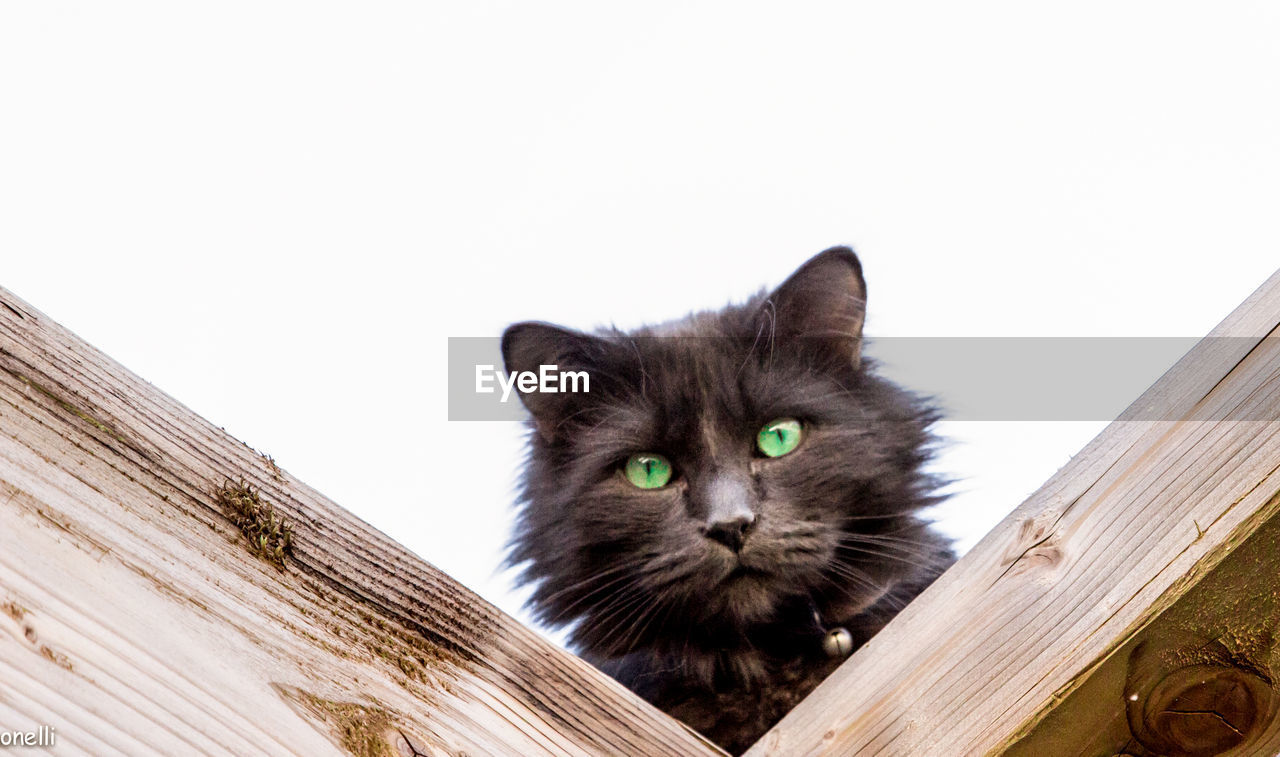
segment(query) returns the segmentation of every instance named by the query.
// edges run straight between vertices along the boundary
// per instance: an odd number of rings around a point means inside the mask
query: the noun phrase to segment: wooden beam
[[[1280,595],[1273,580],[1280,575],[1280,518],[1271,517],[1240,546],[1227,545],[1230,553],[1202,579],[1148,625],[1081,675],[1067,696],[1004,753],[1010,757],[1090,755],[1219,754],[1238,748],[1237,754],[1275,755],[1280,752],[1280,720],[1273,716],[1277,701],[1271,683],[1279,671],[1274,634],[1280,626]],[[1273,502],[1264,512],[1271,513],[1278,506]]]
[[[1275,549],[1280,503],[1280,278],[1279,271],[1093,441],[758,742],[748,755],[1134,754],[1280,754],[1274,639],[1280,630],[1275,598],[1280,592],[1280,554]],[[1152,412],[1166,412],[1169,420],[1152,420]]]
[[[355,754],[359,755],[716,754],[719,750],[578,659],[556,648],[247,447],[177,403],[10,294],[0,289],[0,726],[9,731],[53,727],[59,754]]]

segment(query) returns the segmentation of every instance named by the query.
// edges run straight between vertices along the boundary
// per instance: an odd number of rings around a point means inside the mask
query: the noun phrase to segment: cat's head
[[[859,260],[848,248],[832,248],[809,260],[776,290],[717,312],[695,314],[680,322],[624,333],[586,334],[540,323],[519,323],[506,330],[502,346],[507,372],[537,372],[542,365],[589,373],[589,393],[521,393],[534,427],[510,559],[536,587],[531,602],[541,620],[558,625],[580,620],[572,635],[577,646],[606,657],[672,634],[672,623],[727,630],[769,622],[784,604],[816,605],[839,619],[870,605],[913,567],[911,533],[901,534],[913,511],[929,502],[930,481],[919,470],[926,457],[931,414],[906,393],[874,376],[861,354],[866,292]]]

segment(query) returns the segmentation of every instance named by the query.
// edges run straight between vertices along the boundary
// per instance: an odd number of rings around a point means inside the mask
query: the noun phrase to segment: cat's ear
[[[850,248],[841,246],[828,249],[813,257],[798,269],[764,301],[759,315],[764,332],[780,342],[794,341],[842,364],[857,367],[861,361],[862,330],[865,317],[866,289],[859,260]]]
[[[507,374],[528,373],[540,375],[541,366],[556,366],[555,372],[574,371],[586,371],[592,384],[598,384],[599,375],[594,374],[596,369],[606,364],[613,347],[607,340],[545,323],[537,322],[521,322],[506,328],[501,341],[502,354]],[[552,440],[556,428],[570,413],[576,398],[575,393],[560,391],[556,392],[522,391],[517,382],[515,388],[523,403],[532,415],[539,433],[548,441]]]

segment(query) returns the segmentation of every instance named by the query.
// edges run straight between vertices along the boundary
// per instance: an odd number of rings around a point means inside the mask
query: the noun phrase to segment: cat
[[[533,420],[508,563],[520,568],[519,582],[533,584],[530,606],[540,623],[570,626],[569,643],[583,658],[734,754],[746,749],[955,560],[949,542],[931,529],[918,511],[939,501],[940,481],[923,471],[935,444],[929,428],[939,415],[927,402],[879,377],[862,351],[866,290],[859,258],[847,247],[833,247],[810,259],[773,292],[761,292],[745,303],[626,333],[610,329],[593,335],[533,321],[511,325],[501,339],[506,371],[537,371],[542,364],[589,373],[589,392],[520,394]]]

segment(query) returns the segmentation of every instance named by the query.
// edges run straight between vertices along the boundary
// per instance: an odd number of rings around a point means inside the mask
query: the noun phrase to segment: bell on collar
[[[837,627],[827,631],[822,642],[823,649],[828,656],[833,658],[846,657],[853,651],[853,638],[851,633],[843,627]]]

